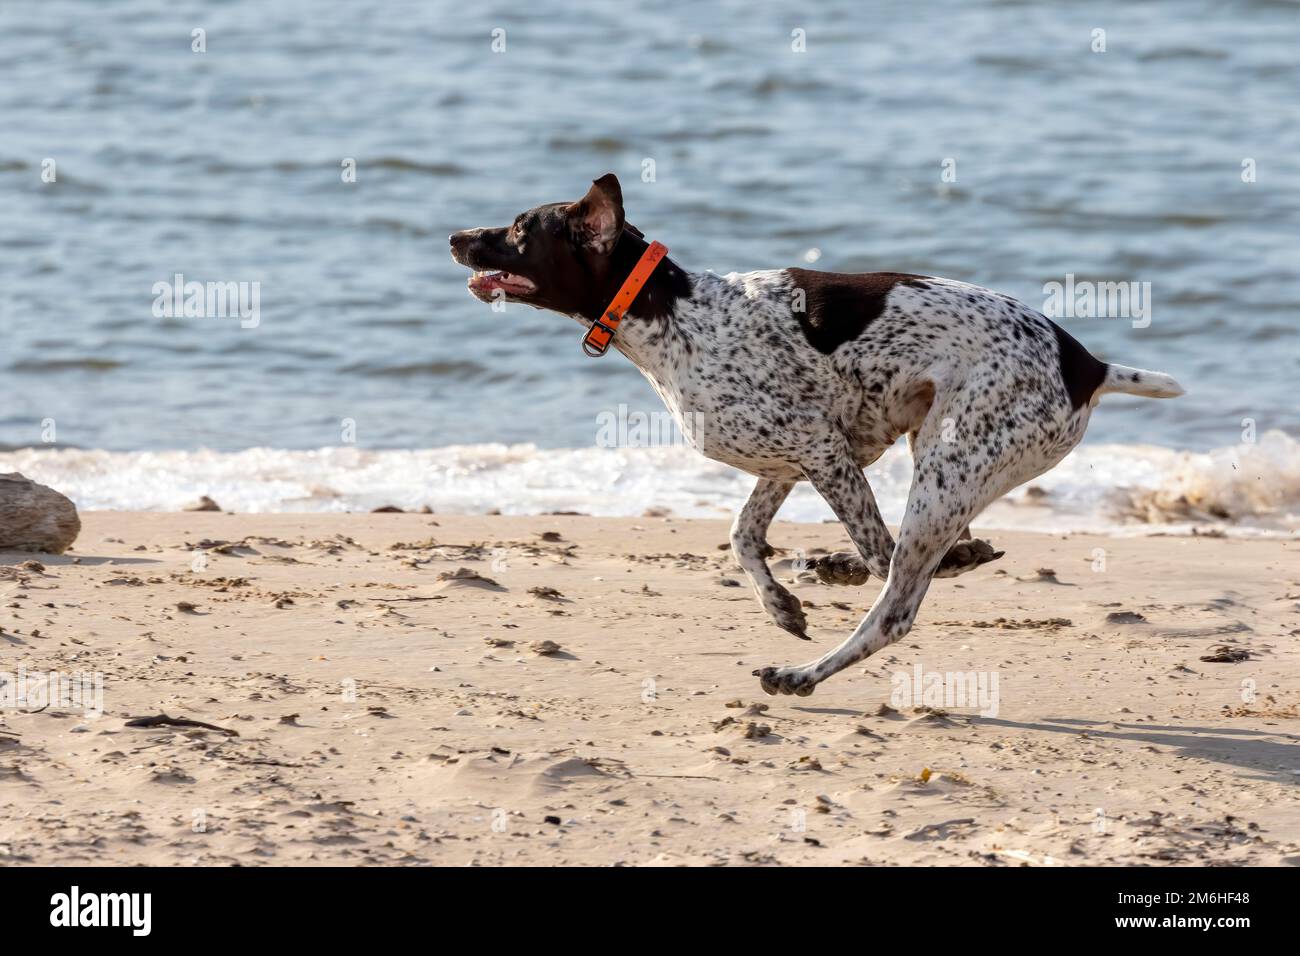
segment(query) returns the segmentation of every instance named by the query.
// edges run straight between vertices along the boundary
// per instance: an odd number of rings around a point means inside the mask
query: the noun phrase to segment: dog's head
[[[612,256],[625,229],[639,239],[641,232],[625,222],[621,189],[617,177],[611,173],[597,179],[582,200],[541,205],[522,213],[507,227],[484,227],[456,232],[449,237],[453,260],[476,271],[468,281],[468,289],[479,299],[488,303],[502,298],[565,314],[593,318],[600,315],[607,303],[610,284],[616,288],[623,278]]]

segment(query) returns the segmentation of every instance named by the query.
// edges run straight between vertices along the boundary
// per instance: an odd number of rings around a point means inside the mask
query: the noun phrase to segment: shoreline
[[[770,664],[799,663],[836,645],[859,620],[880,586],[789,585],[809,606],[811,644],[795,640],[769,623],[729,554],[724,519],[359,514],[89,513],[69,555],[0,554],[2,672],[101,673],[104,714],[94,720],[65,705],[30,713],[0,708],[0,854],[8,864],[445,864],[736,865],[771,864],[1156,865],[1300,863],[1300,810],[1294,802],[1300,734],[1300,582],[1294,541],[992,532],[1002,560],[932,587],[910,635],[802,698],[766,697],[749,671]],[[789,583],[796,549],[848,547],[838,525],[777,523],[770,534],[777,577]],[[907,684],[934,674],[984,689],[975,706],[928,706]],[[186,726],[126,727],[126,720],[166,713],[238,733]]]
[[[125,452],[49,447],[0,452],[0,472],[14,471],[66,494],[82,510],[181,511],[204,495],[224,509],[243,514],[368,513],[379,507],[468,515],[574,512],[636,518],[651,508],[682,518],[731,518],[748,497],[755,479],[683,446],[546,448],[529,445],[482,444],[406,450],[374,450],[351,445],[304,451],[262,448],[227,453],[208,450]],[[1061,533],[1103,533],[1116,536],[1205,534],[1294,540],[1300,537],[1300,442],[1279,430],[1261,432],[1257,441],[1194,454],[1156,446],[1081,445],[1053,469],[993,503],[975,522],[975,527]],[[900,442],[866,471],[885,520],[900,520],[911,484],[911,456]],[[805,482],[794,489],[778,517],[803,523],[834,519],[828,506]]]

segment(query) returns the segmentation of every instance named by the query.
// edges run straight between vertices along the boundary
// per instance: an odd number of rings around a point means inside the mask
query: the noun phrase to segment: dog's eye
[[[520,220],[515,220],[507,234],[507,240],[522,251],[525,238],[526,238],[526,232]]]

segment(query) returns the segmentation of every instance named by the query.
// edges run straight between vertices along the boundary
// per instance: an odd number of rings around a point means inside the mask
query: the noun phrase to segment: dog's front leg
[[[736,517],[730,532],[730,542],[737,561],[748,576],[764,608],[778,626],[804,640],[809,640],[806,634],[806,618],[798,598],[776,581],[765,560],[773,553],[766,539],[766,533],[775,515],[793,487],[794,483],[760,478],[750,496]]]
[[[862,585],[872,574],[884,581],[888,575],[895,542],[884,522],[865,474],[852,458],[845,443],[835,440],[825,453],[801,464],[807,478],[831,508],[846,530],[859,553],[838,552],[816,560],[812,567],[823,583]]]

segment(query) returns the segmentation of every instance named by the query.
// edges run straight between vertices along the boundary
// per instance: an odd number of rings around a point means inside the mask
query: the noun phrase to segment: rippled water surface
[[[1205,449],[1239,443],[1243,417],[1297,435],[1300,298],[1300,7],[1286,2],[1063,5],[998,2],[759,4],[469,4],[315,0],[225,3],[10,1],[0,4],[0,375],[0,444],[41,444],[43,421],[54,419],[59,444],[114,450],[338,446],[343,419],[354,420],[359,447],[424,449],[464,443],[529,441],[550,449],[592,446],[595,409],[659,407],[640,375],[617,355],[595,363],[580,355],[573,321],[517,306],[498,316],[465,293],[465,274],[446,257],[446,233],[470,225],[503,223],[525,206],[577,196],[592,177],[612,169],[623,179],[629,218],[689,267],[723,272],[801,264],[832,270],[894,270],[937,274],[989,286],[1042,307],[1044,282],[1079,279],[1151,282],[1150,327],[1111,317],[1063,321],[1098,356],[1172,372],[1190,391],[1176,403],[1113,399],[1094,419],[1088,441]],[[237,319],[155,318],[151,286],[180,272],[188,279],[260,282],[260,325],[242,329]],[[195,27],[207,30],[207,53],[190,52]],[[343,159],[357,160],[358,182],[341,182]],[[956,159],[957,182],[940,182],[943,159]],[[41,183],[44,159],[57,161],[57,183]],[[793,30],[806,30],[806,53],[791,51]],[[1254,159],[1257,182],[1242,182],[1242,160]],[[1106,30],[1106,53],[1091,51],[1096,28]],[[496,28],[505,30],[505,52],[490,50]],[[641,181],[644,160],[654,160],[656,182]]]

